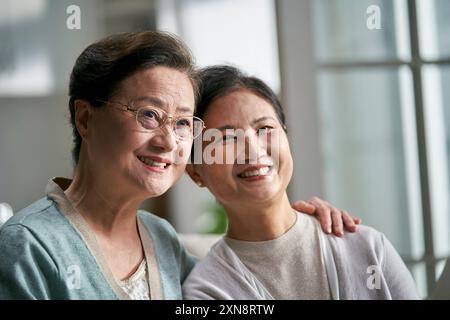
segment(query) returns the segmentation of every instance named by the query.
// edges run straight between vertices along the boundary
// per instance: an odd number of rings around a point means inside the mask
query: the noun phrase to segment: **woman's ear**
[[[204,187],[204,185],[203,181],[201,177],[198,173],[196,169],[196,165],[190,163],[186,165],[186,170],[191,179],[200,187]]]
[[[74,102],[75,116],[75,124],[78,131],[78,132],[84,141],[86,141],[88,129],[88,124],[91,113],[92,108],[88,101],[84,100],[75,100]]]

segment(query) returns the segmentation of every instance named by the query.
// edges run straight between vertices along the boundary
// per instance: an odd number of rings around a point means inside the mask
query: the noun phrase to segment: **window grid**
[[[414,103],[417,133],[418,159],[419,163],[422,209],[424,244],[425,251],[423,256],[419,259],[403,256],[402,258],[408,266],[414,266],[424,262],[426,266],[426,276],[427,290],[429,294],[433,291],[434,286],[436,282],[436,265],[440,262],[448,258],[448,256],[436,257],[434,247],[433,238],[432,213],[430,195],[430,181],[428,167],[427,150],[424,111],[424,102],[422,80],[422,68],[427,65],[450,65],[450,58],[443,58],[430,60],[422,59],[420,51],[416,0],[407,0],[409,30],[410,30],[411,61],[396,59],[392,59],[381,61],[368,61],[361,62],[355,61],[349,62],[319,63],[317,66],[319,70],[329,70],[342,69],[363,68],[396,67],[407,66],[411,71],[413,81]]]

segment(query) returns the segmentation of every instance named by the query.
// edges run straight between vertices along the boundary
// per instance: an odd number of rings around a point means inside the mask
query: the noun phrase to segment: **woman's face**
[[[216,197],[223,204],[256,203],[260,205],[274,200],[283,195],[292,176],[293,164],[287,137],[277,117],[272,105],[251,91],[244,89],[240,89],[217,99],[208,108],[203,119],[207,128],[220,129],[221,137],[218,141],[203,142],[202,148],[204,158],[213,149],[214,159],[223,159],[222,163],[188,165],[190,176],[205,185]],[[232,133],[236,128],[245,133],[245,140]]]
[[[132,102],[135,109],[144,106],[150,106],[160,109],[170,115],[193,115],[195,102],[192,84],[186,74],[170,68],[158,66],[138,72],[127,78],[123,81],[118,91],[104,107],[92,109],[88,127],[88,149],[89,165],[92,171],[111,182],[111,186],[117,186],[134,194],[145,197],[159,196],[176,183],[184,171],[192,143],[192,139],[183,140],[177,139],[168,120],[163,127],[150,131],[145,131],[137,123],[135,114],[124,109],[119,103],[128,105]]]

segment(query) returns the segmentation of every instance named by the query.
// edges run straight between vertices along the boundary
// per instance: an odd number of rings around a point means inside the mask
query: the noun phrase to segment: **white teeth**
[[[157,167],[161,168],[165,168],[167,165],[167,163],[158,162],[151,159],[146,158],[141,156],[139,156],[138,159],[145,164],[149,166]]]
[[[268,167],[263,167],[257,170],[246,171],[240,174],[240,176],[245,177],[250,177],[264,175],[269,172],[270,168]]]

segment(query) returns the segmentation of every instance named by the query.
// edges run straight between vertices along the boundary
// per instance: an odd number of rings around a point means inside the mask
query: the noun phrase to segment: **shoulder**
[[[11,232],[14,230],[25,229],[34,234],[46,234],[51,230],[56,230],[58,224],[64,223],[64,219],[55,202],[45,197],[35,202],[16,213],[0,228],[0,237],[7,235],[9,236],[13,236],[18,232]]]
[[[355,233],[346,232],[344,236],[340,238],[343,242],[346,242],[350,244],[357,244],[370,247],[377,247],[383,244],[385,237],[383,233],[379,231],[372,227],[364,225],[360,225]]]
[[[60,222],[58,222],[59,216],[62,218],[54,204],[51,200],[44,198],[39,200],[17,213],[6,222],[0,229],[0,270],[6,274],[9,272],[14,272],[24,266],[28,266],[33,269],[39,264],[48,266],[49,270],[54,270],[56,264],[51,254],[51,244],[54,239],[55,230],[59,230],[57,226]],[[64,230],[58,234],[65,234]]]
[[[380,250],[384,245],[385,237],[383,233],[377,230],[372,227],[364,225],[360,225],[355,233],[345,232],[344,236],[339,237],[332,235],[327,235],[327,239],[331,242],[338,244],[342,246],[353,247],[359,247],[365,249],[375,249]]]
[[[375,249],[380,250],[383,246],[385,241],[385,237],[383,233],[377,230],[372,227],[364,225],[359,225],[357,231],[353,233],[349,232],[344,232],[344,236],[338,237],[333,234],[327,234],[323,231],[321,226],[318,220],[313,216],[299,213],[298,217],[301,221],[302,227],[310,228],[314,228],[330,243],[335,246],[352,248],[355,247],[360,247],[366,249]]]
[[[63,253],[60,249],[64,244],[68,244],[73,245],[74,242],[72,229],[68,221],[59,210],[55,202],[45,197],[33,203],[27,207],[14,214],[0,229],[0,261],[7,258],[19,261],[29,258],[32,263],[37,263],[32,259],[37,259],[39,255],[49,260],[53,252]]]
[[[326,239],[335,253],[341,256],[356,258],[362,261],[371,261],[371,263],[378,262],[384,262],[386,254],[386,250],[395,250],[389,242],[383,233],[371,227],[363,225],[359,225],[357,231],[353,233],[347,232],[341,237],[327,234]]]

